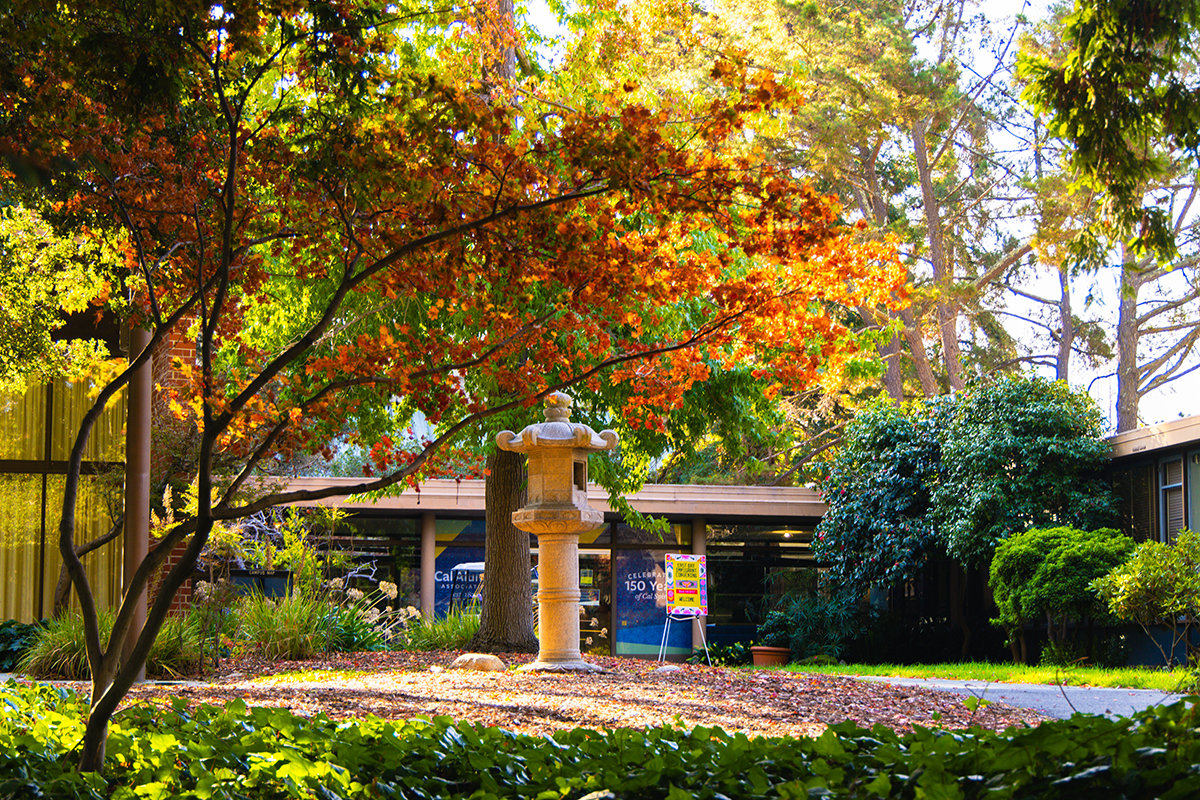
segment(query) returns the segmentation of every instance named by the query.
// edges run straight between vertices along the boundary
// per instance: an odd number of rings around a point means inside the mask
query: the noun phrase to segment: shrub
[[[1160,650],[1168,667],[1175,664],[1175,652],[1182,644],[1189,663],[1200,663],[1200,648],[1194,640],[1193,633],[1200,621],[1200,533],[1183,529],[1171,545],[1150,541],[1139,544],[1130,559],[1094,582],[1093,586],[1112,614],[1138,623]],[[1150,633],[1155,627],[1169,633],[1170,645],[1167,649]]]
[[[147,673],[151,675],[177,677],[199,673],[202,668],[201,648],[202,644],[202,629],[198,619],[193,614],[173,615],[168,617],[153,644],[147,662]]]
[[[201,640],[201,672],[205,666],[205,659],[210,657],[214,667],[219,663],[219,659],[229,655],[229,649],[226,644],[236,633],[237,621],[233,606],[240,595],[239,587],[224,578],[211,582],[200,580],[195,583],[189,615],[197,629]]]
[[[84,642],[82,617],[76,613],[47,621],[44,627],[37,635],[32,645],[27,648],[18,665],[20,671],[39,678],[60,678],[68,680],[85,680],[90,676]],[[113,618],[112,613],[101,613],[99,623],[102,640],[106,640],[112,628]]]
[[[396,647],[402,642],[408,621],[419,618],[419,613],[414,607],[396,607],[398,588],[396,584],[386,581],[380,581],[377,588],[368,593],[354,588],[343,589],[342,579],[333,579],[329,584],[331,634],[329,649],[334,652],[378,651]]]
[[[1009,637],[1014,659],[1017,663],[1028,663],[1028,656],[1023,627],[1030,621],[1045,619],[1050,643],[1045,655],[1055,664],[1069,663],[1077,659],[1075,643],[1067,637],[1068,622],[1084,622],[1103,607],[1098,602],[1092,583],[1125,561],[1135,549],[1133,540],[1110,528],[1088,532],[1068,527],[1035,528],[1013,535],[998,546],[990,567],[990,583],[1000,615],[991,622],[1004,628]]]
[[[0,672],[11,672],[16,668],[24,651],[33,643],[40,628],[39,624],[22,623],[15,620],[6,620],[0,624]]]
[[[752,653],[746,644],[738,642],[729,645],[709,644],[707,656],[703,649],[695,649],[687,661],[692,664],[707,664],[730,667],[747,665],[751,663]]]

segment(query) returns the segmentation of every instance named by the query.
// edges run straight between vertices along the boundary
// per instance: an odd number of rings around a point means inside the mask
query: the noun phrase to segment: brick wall
[[[179,544],[167,557],[156,579],[152,581],[149,594],[151,603],[157,597],[158,591],[166,577],[167,573],[181,560],[186,548],[186,542]],[[193,587],[191,578],[187,578],[174,597],[170,609],[171,613],[185,613],[190,607]],[[152,550],[156,545],[152,542],[151,546]]]
[[[152,408],[152,430],[151,479],[152,491],[159,494],[152,499],[156,507],[162,503],[162,489],[169,482],[172,486],[173,496],[178,504],[182,489],[191,482],[194,472],[194,456],[197,432],[192,420],[179,420],[170,408],[170,390],[183,388],[187,383],[174,366],[178,362],[194,365],[196,357],[196,342],[187,334],[191,323],[186,321],[176,326],[160,344],[154,355],[153,367],[154,393]],[[151,597],[155,596],[166,575],[181,559],[186,548],[186,542],[180,544],[167,557],[157,578],[152,582]],[[190,607],[193,581],[189,578],[176,594],[171,607],[172,612],[184,612]]]

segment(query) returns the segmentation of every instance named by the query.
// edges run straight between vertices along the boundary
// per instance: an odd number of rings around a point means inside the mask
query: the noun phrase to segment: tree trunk
[[[534,633],[529,534],[512,524],[512,513],[520,508],[524,500],[524,458],[515,452],[495,450],[487,459],[488,474],[485,484],[486,525],[485,558],[480,627],[467,646],[469,650],[481,652],[538,652],[538,640]]]
[[[59,620],[68,610],[70,600],[71,580],[65,561],[61,566],[57,583],[54,590],[51,617]],[[76,553],[80,558],[110,542],[123,532],[124,526],[124,513],[116,521],[109,532],[76,549]]]
[[[912,135],[915,160],[922,193],[929,247],[929,257],[932,264],[934,284],[938,292],[936,312],[943,357],[949,388],[954,391],[961,391],[965,385],[957,328],[959,315],[958,302],[953,293],[954,276],[949,257],[945,247],[938,199],[935,192],[933,178],[928,158],[926,136],[931,120],[923,119],[913,124]]]
[[[908,307],[900,311],[898,316],[904,324],[904,335],[908,343],[909,352],[922,392],[927,399],[939,395],[940,390],[925,350],[925,343],[917,321]]]
[[[1128,257],[1122,266],[1117,333],[1117,400],[1116,411],[1117,433],[1137,429],[1141,378],[1138,366],[1138,333],[1137,304],[1141,281]]]
[[[1068,272],[1063,266],[1059,268],[1060,287],[1060,300],[1059,304],[1061,327],[1056,365],[1056,380],[1067,381],[1069,376],[1070,359],[1075,338],[1075,329],[1071,301],[1069,276]]]
[[[1012,659],[1015,664],[1027,664],[1027,645],[1022,625],[1010,639],[1010,648]]]
[[[885,372],[883,377],[884,385],[889,397],[895,403],[900,405],[904,400],[903,374],[901,364],[901,345],[898,336],[893,336],[888,341],[877,346],[877,351],[884,364]],[[859,307],[859,315],[867,326],[879,326],[880,320],[872,309],[865,307]]]

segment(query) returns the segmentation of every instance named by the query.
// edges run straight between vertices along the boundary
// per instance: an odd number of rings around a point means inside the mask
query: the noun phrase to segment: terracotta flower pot
[[[750,649],[752,654],[753,664],[756,666],[777,666],[786,664],[790,656],[790,648],[782,647],[760,646],[752,646]]]

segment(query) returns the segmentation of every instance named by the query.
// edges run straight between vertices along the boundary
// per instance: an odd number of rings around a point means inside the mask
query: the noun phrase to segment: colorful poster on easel
[[[707,584],[706,557],[702,555],[684,555],[666,554],[666,563],[667,613],[672,615],[693,616],[707,616]]]

